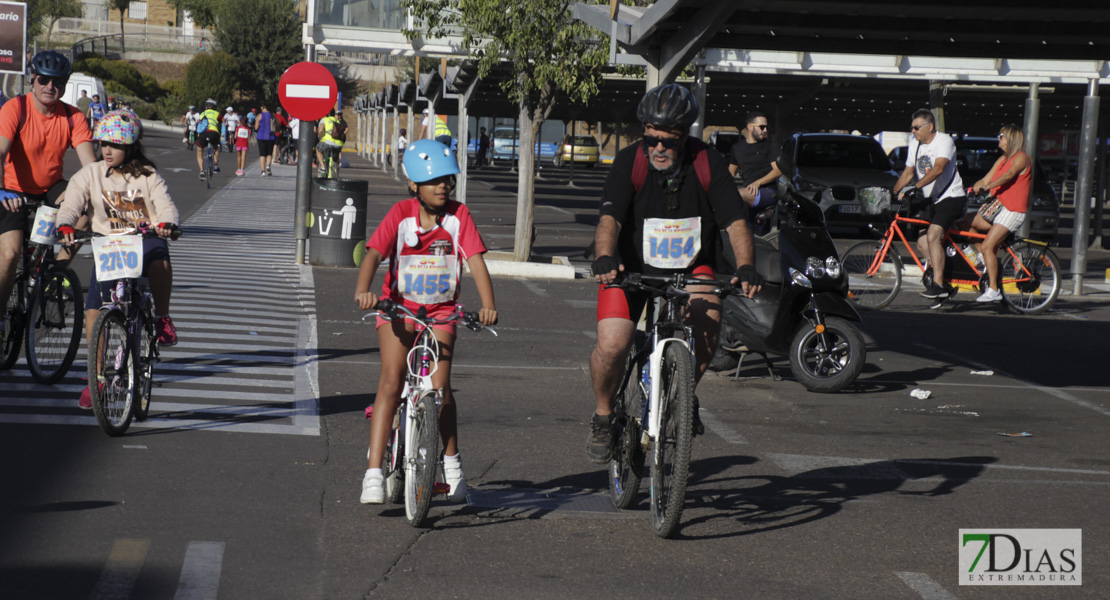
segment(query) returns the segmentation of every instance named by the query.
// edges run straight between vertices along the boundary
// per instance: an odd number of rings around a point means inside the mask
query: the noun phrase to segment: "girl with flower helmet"
[[[355,300],[362,310],[374,309],[380,298],[387,298],[416,312],[424,307],[429,317],[446,317],[453,313],[459,293],[459,279],[464,260],[472,274],[481,302],[479,318],[483,325],[494,325],[497,321],[492,284],[483,256],[486,249],[467,207],[449,198],[460,170],[454,156],[445,145],[432,140],[420,140],[408,146],[402,163],[413,196],[394,205],[368,241],[356,284]],[[361,503],[384,503],[384,479],[380,466],[396,408],[400,401],[406,370],[406,355],[416,336],[414,325],[410,320],[387,321],[379,318],[377,324],[381,369],[371,425],[369,464],[364,476]],[[466,499],[466,483],[459,458],[457,434],[457,410],[450,379],[456,329],[454,323],[432,326],[440,348],[438,368],[432,376],[434,387],[444,390],[440,415],[440,431],[444,444],[444,477],[450,488],[449,499],[457,503]],[[426,271],[431,257],[433,268],[441,270],[435,286],[410,286],[417,268]],[[380,295],[370,291],[376,270],[386,257],[390,260]]]
[[[169,251],[165,238],[176,239],[180,236],[179,213],[169,194],[165,181],[156,171],[156,165],[145,156],[139,140],[137,118],[130,112],[119,110],[108,113],[98,123],[92,138],[100,142],[103,160],[87,164],[71,178],[57,216],[58,231],[67,243],[73,243],[76,219],[87,212],[91,217],[91,227],[94,232],[103,235],[121,235],[135,233],[144,228],[152,228],[160,237],[143,240],[143,275],[149,278],[155,309],[158,344],[166,346],[177,344],[176,331],[169,314],[172,279]],[[86,332],[91,332],[101,305],[101,295],[94,268],[91,276],[86,302]],[[80,404],[81,408],[92,409],[87,387],[82,394]]]

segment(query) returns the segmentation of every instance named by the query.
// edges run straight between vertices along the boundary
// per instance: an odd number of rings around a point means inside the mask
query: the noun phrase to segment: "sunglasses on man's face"
[[[677,148],[681,141],[681,138],[664,138],[652,136],[648,136],[644,135],[643,140],[647,147],[653,149],[657,147],[657,145],[662,144],[665,149],[672,149]]]
[[[57,89],[62,89],[68,84],[68,78],[52,77],[37,75],[36,80],[39,85],[44,86],[51,84]]]

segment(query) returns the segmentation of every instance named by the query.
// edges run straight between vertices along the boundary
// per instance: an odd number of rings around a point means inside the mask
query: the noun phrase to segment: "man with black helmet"
[[[21,196],[47,200],[47,192],[62,180],[64,156],[69,147],[75,148],[83,166],[95,161],[89,127],[84,115],[76,108],[61,101],[72,69],[68,59],[57,51],[47,50],[34,55],[30,63],[32,91],[5,104],[0,110],[0,181],[4,185],[0,192],[0,317],[7,318],[7,305],[12,288],[18,259],[22,254],[23,236],[28,218]],[[6,333],[6,323],[0,321],[0,340]],[[63,253],[60,258],[68,258],[68,253]]]
[[[740,284],[746,296],[753,297],[763,283],[753,267],[753,243],[746,222],[746,209],[722,155],[687,134],[700,113],[695,99],[686,87],[668,83],[646,92],[636,114],[644,126],[642,142],[619,152],[603,188],[600,220],[595,235],[596,259],[592,267],[599,287],[597,341],[590,360],[596,407],[586,448],[589,460],[603,465],[613,458],[612,404],[646,296],[605,287],[625,271],[659,275],[682,272],[711,279],[705,287],[690,286],[688,322],[695,332],[696,380],[701,378],[715,350],[719,329],[721,300],[710,292],[716,282],[712,280],[720,231],[726,231],[739,267],[732,282]],[[691,251],[677,258],[662,259],[646,249],[654,230],[680,222],[690,233],[687,244]],[[703,430],[695,411],[695,434]]]

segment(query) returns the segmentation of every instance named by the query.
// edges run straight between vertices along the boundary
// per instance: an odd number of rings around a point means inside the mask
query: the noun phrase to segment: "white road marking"
[[[948,592],[927,575],[923,573],[905,572],[896,572],[895,574],[909,587],[920,595],[923,600],[956,600],[955,596]]]
[[[974,366],[982,370],[992,370],[999,374],[1018,382],[1029,388],[1037,390],[1057,398],[1110,417],[1110,409],[1105,408],[1081,399],[1059,389],[1040,385],[1020,379],[998,368],[969,360],[956,354],[926,344],[918,343],[917,346],[933,351],[944,356],[957,363],[962,363]]]
[[[125,600],[129,598],[143,564],[150,545],[150,540],[144,539],[118,539],[113,546],[107,562],[95,587],[91,596],[92,600]]]
[[[731,444],[747,444],[748,442],[744,437],[724,423],[709,411],[701,406],[699,413],[702,421],[704,425],[727,442]]]
[[[174,599],[179,600],[216,600],[222,567],[223,553],[225,544],[221,542],[189,542],[179,583]]]
[[[121,446],[125,449],[137,449],[146,450],[149,448],[145,445],[126,445]]]
[[[573,308],[585,308],[592,309],[596,308],[597,304],[597,300],[586,300],[564,299],[565,302]]]
[[[537,295],[541,297],[546,297],[549,295],[547,293],[533,282],[529,280],[522,278],[516,278],[525,288]]]

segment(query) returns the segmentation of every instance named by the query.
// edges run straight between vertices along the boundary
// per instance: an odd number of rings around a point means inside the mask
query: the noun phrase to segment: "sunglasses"
[[[62,89],[68,84],[68,78],[43,76],[44,75],[37,75],[36,78],[37,83],[42,86],[46,86],[52,83],[56,89]]]
[[[768,127],[768,125],[757,125],[756,127],[760,130],[766,130]]]
[[[997,139],[1002,139],[1006,136],[1002,133],[999,133],[997,137],[999,138]]]
[[[911,128],[912,131],[917,131],[924,127],[926,125],[913,125]]]
[[[644,135],[643,140],[644,144],[649,148],[654,149],[657,145],[662,144],[665,149],[674,149],[678,147],[681,142],[681,138],[663,138],[652,136],[648,136]]]

